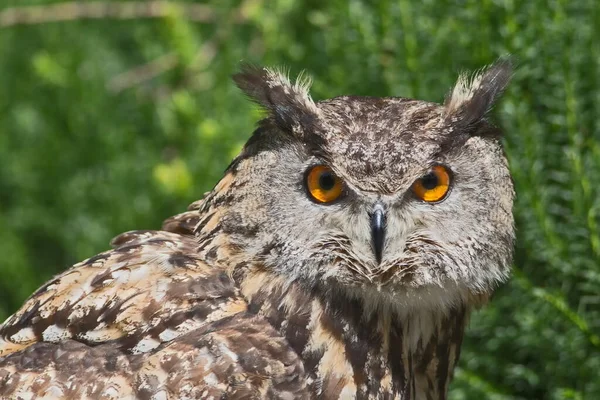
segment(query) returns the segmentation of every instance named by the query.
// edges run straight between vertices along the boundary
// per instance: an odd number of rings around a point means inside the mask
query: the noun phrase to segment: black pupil
[[[438,177],[432,172],[431,172],[421,178],[421,183],[423,187],[427,190],[431,190],[434,189],[438,186],[439,182]]]
[[[324,172],[320,175],[319,180],[319,185],[322,190],[327,191],[328,191],[334,188],[336,181],[335,177],[334,176],[331,172]]]

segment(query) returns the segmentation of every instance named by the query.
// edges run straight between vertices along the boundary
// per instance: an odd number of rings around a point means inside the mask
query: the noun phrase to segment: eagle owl
[[[307,79],[290,82],[286,76],[267,68],[246,67],[233,78],[239,87],[268,113],[213,190],[185,212],[165,220],[161,230],[126,232],[112,240],[112,249],[81,262],[44,284],[0,328],[0,398],[21,399],[75,398],[128,399],[313,399],[445,399],[470,311],[483,303],[509,272],[514,238],[512,207],[514,192],[498,129],[486,120],[486,115],[512,75],[509,61],[500,61],[470,78],[462,75],[442,105],[399,97],[382,98],[346,96],[315,102],[309,97]]]

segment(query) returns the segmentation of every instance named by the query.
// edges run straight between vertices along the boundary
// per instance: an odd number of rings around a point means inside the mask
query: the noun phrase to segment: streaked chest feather
[[[390,312],[378,309],[367,314],[359,301],[325,298],[312,295],[265,272],[258,272],[245,277],[241,284],[241,292],[249,300],[249,310],[266,318],[287,340],[303,361],[312,393],[327,399],[370,398],[387,398],[410,399],[417,398],[445,398],[454,367],[458,357],[466,318],[465,309],[459,309],[446,313],[427,312],[420,315],[416,314],[401,321]]]

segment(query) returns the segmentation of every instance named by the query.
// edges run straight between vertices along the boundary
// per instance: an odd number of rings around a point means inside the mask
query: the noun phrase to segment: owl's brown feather
[[[38,342],[19,352],[8,355],[0,365],[0,392],[4,398],[29,398],[33,394],[36,398],[143,399],[223,398],[250,399],[269,397],[297,399],[308,398],[304,369],[300,359],[283,338],[263,319],[245,311],[204,325],[163,344],[150,353],[133,355],[126,351],[115,342],[110,342],[92,346],[70,339],[58,343]]]
[[[47,283],[28,299],[22,308],[5,322],[0,331],[4,346],[0,348],[0,356],[39,341],[58,342],[69,338],[91,345],[107,342],[114,342],[134,353],[146,352],[183,333],[200,327],[208,321],[214,321],[245,310],[246,305],[226,272],[210,267],[196,256],[197,241],[193,237],[162,231],[142,231],[123,234],[115,239],[116,248],[79,263]]]
[[[142,398],[161,395],[162,391],[172,398],[186,397],[199,398],[204,391],[218,398],[225,393],[248,398],[257,398],[269,393],[290,391],[291,398],[298,398],[306,389],[303,367],[298,357],[285,341],[264,318],[247,312],[247,305],[227,272],[209,266],[195,256],[198,243],[193,237],[162,231],[125,232],[113,241],[116,248],[76,265],[43,286],[0,328],[0,395],[16,398],[27,393],[62,397],[113,398],[130,395]],[[82,384],[94,381],[96,385]]]

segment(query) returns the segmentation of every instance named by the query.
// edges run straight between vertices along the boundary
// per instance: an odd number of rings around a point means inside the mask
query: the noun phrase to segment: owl
[[[485,303],[492,291],[509,276],[514,238],[512,181],[501,144],[501,132],[485,118],[512,75],[510,62],[501,60],[471,76],[461,75],[442,105],[395,96],[385,98],[346,96],[315,102],[308,93],[309,81],[302,78],[293,83],[283,74],[268,68],[244,67],[233,79],[243,92],[265,109],[266,115],[213,190],[182,213],[167,219],[160,230],[131,231],[115,237],[111,249],[74,265],[39,288],[20,309],[0,326],[0,397],[4,399],[403,399],[446,399],[470,311]]]

